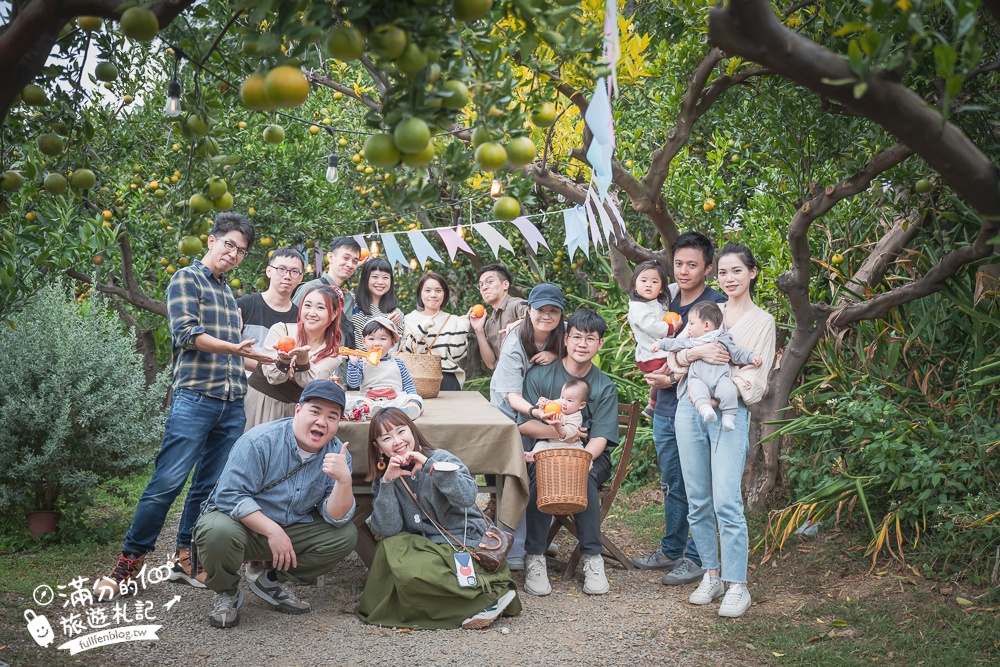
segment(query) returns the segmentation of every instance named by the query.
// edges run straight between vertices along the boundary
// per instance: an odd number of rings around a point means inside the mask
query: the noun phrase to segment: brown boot
[[[196,574],[192,575],[191,558],[191,549],[188,547],[179,547],[177,551],[171,560],[171,571],[168,578],[172,582],[185,584],[197,588],[206,588],[205,581],[207,576],[199,561]]]
[[[97,601],[109,601],[128,593],[130,580],[142,570],[144,562],[145,555],[131,557],[122,553],[117,564],[109,575],[96,581],[94,585],[94,592],[97,597]]]
[[[482,511],[485,516],[495,523],[496,521],[496,495],[491,493],[488,503]]]

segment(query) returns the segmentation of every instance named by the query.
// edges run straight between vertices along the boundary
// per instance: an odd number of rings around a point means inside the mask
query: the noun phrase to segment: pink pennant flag
[[[454,261],[458,249],[460,249],[471,255],[477,255],[466,242],[465,240],[461,238],[453,228],[444,227],[446,228],[437,228],[436,231],[444,243],[449,254],[451,260]]]
[[[541,233],[533,223],[525,216],[520,216],[511,221],[511,222],[520,232],[531,248],[533,253],[537,254],[539,244],[543,245],[549,250],[549,246]]]

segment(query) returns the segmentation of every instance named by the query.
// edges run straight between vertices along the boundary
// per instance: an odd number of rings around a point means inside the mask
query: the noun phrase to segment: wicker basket
[[[398,353],[397,357],[402,360],[410,374],[417,392],[423,399],[430,399],[435,397],[439,394],[442,380],[441,358],[432,354]]]
[[[537,506],[540,511],[555,515],[569,515],[578,513],[586,509],[588,504],[587,495],[589,472],[593,456],[583,448],[551,448],[534,453],[537,495]]]

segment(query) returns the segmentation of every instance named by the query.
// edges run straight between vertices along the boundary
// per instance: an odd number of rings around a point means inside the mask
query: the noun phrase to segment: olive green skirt
[[[424,537],[405,532],[379,541],[362,597],[356,609],[356,616],[365,623],[387,627],[401,627],[419,629],[452,629],[461,627],[463,621],[485,609],[509,591],[517,590],[506,564],[496,573],[485,572],[477,563],[474,570],[479,584],[474,588],[458,587],[452,547],[436,544]],[[503,616],[517,616],[522,608],[519,598],[515,598],[504,610]]]

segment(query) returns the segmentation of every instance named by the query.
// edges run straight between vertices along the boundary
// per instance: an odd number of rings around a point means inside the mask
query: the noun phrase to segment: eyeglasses
[[[248,249],[239,246],[231,240],[225,239],[220,239],[222,242],[226,252],[231,252],[235,251],[240,259],[244,259],[248,252]]]
[[[476,283],[479,289],[483,289],[491,287],[501,281],[491,278],[487,280]]]
[[[581,343],[585,343],[589,346],[597,344],[600,340],[600,338],[593,336],[586,336],[586,337],[576,334],[568,336],[568,340],[575,345],[580,345]]]
[[[267,265],[276,271],[280,277],[284,277],[286,274],[290,275],[294,278],[303,276],[303,271],[299,269],[295,268],[290,269],[282,266],[272,265]]]

